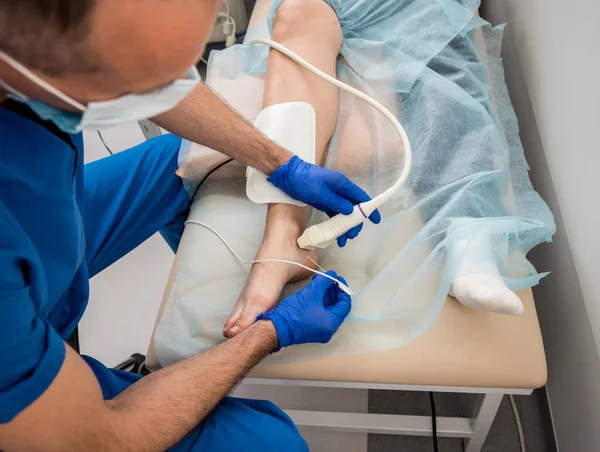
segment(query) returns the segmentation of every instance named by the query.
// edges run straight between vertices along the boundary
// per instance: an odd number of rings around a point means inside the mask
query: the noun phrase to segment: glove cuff
[[[288,174],[290,170],[290,167],[295,166],[301,159],[297,155],[293,155],[291,159],[281,166],[274,171],[266,180],[271,183],[276,187],[282,190],[287,193],[288,192],[288,188],[286,183],[288,178]]]
[[[259,315],[255,320],[270,320],[274,325],[278,338],[278,345],[276,349],[272,353],[278,352],[283,348],[289,346],[291,341],[292,335],[288,323],[284,317],[280,315],[277,311],[273,310]]]

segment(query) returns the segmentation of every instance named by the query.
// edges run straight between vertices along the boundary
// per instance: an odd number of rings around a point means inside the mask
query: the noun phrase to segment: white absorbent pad
[[[504,81],[500,53],[502,27],[492,28],[475,14],[478,1],[432,0],[395,1],[369,0],[364,7],[355,7],[364,0],[331,1],[345,36],[337,66],[337,78],[377,99],[399,118],[410,139],[413,152],[413,168],[405,186],[380,209],[384,221],[376,226],[367,222],[359,237],[342,249],[334,245],[319,253],[320,265],[344,276],[354,292],[352,312],[330,344],[293,347],[268,359],[286,361],[398,347],[426,332],[434,323],[469,246],[453,246],[480,236],[491,248],[477,268],[497,267],[497,274],[512,291],[536,285],[542,277],[525,257],[536,244],[550,240],[555,230],[552,214],[530,184],[516,119]],[[223,340],[221,330],[242,289],[249,268],[239,264],[215,235],[197,225],[188,225],[181,252],[181,264],[155,337],[157,356],[163,366],[192,355]],[[326,166],[342,172],[373,196],[385,190],[399,177],[405,159],[398,135],[385,118],[356,98],[341,91],[337,124],[329,145]],[[214,180],[202,187],[191,213],[193,220],[203,221],[220,232],[244,259],[253,259],[261,240],[266,206],[252,203],[246,198],[244,179]],[[268,48],[238,45],[221,52],[211,52],[207,83],[252,122],[260,112]],[[194,145],[180,154],[180,170],[191,190],[206,171],[196,169],[215,152]],[[317,212],[310,221],[324,221],[324,215]]]
[[[270,106],[261,111],[255,121],[255,127],[273,141],[309,163],[315,163],[316,145],[316,114],[314,108],[306,102],[287,102]],[[285,203],[305,207],[305,203],[295,200],[267,180],[267,175],[253,167],[248,167],[246,189],[246,194],[251,201],[262,204],[273,203]]]

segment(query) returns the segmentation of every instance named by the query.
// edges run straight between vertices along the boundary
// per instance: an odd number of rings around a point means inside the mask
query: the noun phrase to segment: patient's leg
[[[337,17],[332,9],[321,0],[285,0],[276,13],[273,26],[273,40],[281,43],[326,73],[335,76],[336,59],[342,42],[342,33]],[[263,109],[274,104],[295,101],[304,101],[310,103],[316,111],[316,164],[323,164],[326,147],[336,123],[338,112],[338,93],[337,88],[315,76],[279,52],[270,50],[263,103]],[[253,323],[258,315],[275,306],[285,284],[289,281],[296,281],[309,277],[311,273],[296,266],[278,263],[259,263],[253,265],[245,286],[235,307],[224,328],[224,334],[230,338]],[[309,209],[286,204],[269,204],[264,239],[255,259],[276,258],[290,260],[315,268],[316,254],[299,249],[295,242],[307,225]]]
[[[471,97],[471,103],[458,105],[445,95],[440,95],[435,109],[429,109],[428,102],[420,102],[409,97],[422,95],[426,98],[432,98],[441,82],[410,92],[404,105],[411,109],[404,112],[408,117],[428,117],[429,123],[412,123],[408,136],[425,137],[414,143],[415,149],[411,182],[414,197],[423,204],[424,222],[429,222],[440,210],[445,209],[444,218],[457,218],[463,221],[467,218],[504,217],[507,213],[504,203],[505,199],[499,191],[497,181],[491,178],[480,180],[474,190],[488,194],[485,200],[469,194],[457,181],[470,179],[474,171],[494,171],[500,169],[495,162],[493,145],[498,141],[493,136],[501,132],[494,127],[491,118],[493,105],[484,84],[487,71],[474,69],[480,58],[472,34],[457,36],[429,62],[428,68],[447,79],[447,85],[458,86]],[[523,314],[523,306],[517,295],[507,287],[502,278],[495,256],[492,236],[487,232],[481,232],[450,244],[447,249],[450,264],[457,266],[450,292],[462,304],[473,309],[490,311],[503,314],[518,315]],[[455,64],[457,56],[471,62],[472,71],[467,71]],[[431,124],[444,124],[444,134],[427,134]],[[466,137],[477,137],[479,145],[478,150],[473,152],[473,146],[465,146]],[[451,115],[457,119],[451,122],[443,119]],[[452,202],[454,196],[462,196],[460,202]],[[445,237],[440,234],[436,240],[441,240]],[[441,149],[453,151],[441,153]],[[479,29],[474,36],[481,35]]]

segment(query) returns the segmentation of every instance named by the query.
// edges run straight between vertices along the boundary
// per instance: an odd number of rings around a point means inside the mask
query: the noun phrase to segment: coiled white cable
[[[234,256],[241,264],[248,265],[256,263],[262,263],[275,262],[294,265],[298,266],[313,273],[323,276],[337,283],[342,291],[351,296],[354,295],[353,291],[345,284],[339,280],[323,272],[318,271],[297,262],[287,260],[277,259],[243,260],[230,245],[215,229],[204,223],[194,220],[187,220],[184,224],[194,224],[202,226],[216,235],[226,246]]]
[[[249,42],[249,45],[264,44],[280,52],[322,79],[366,102],[382,114],[392,125],[398,133],[401,139],[405,155],[404,167],[398,180],[384,192],[367,202],[356,205],[350,215],[339,214],[322,223],[309,227],[298,240],[298,244],[301,248],[313,250],[329,246],[334,240],[362,222],[376,209],[391,198],[405,183],[410,173],[412,161],[412,154],[409,139],[404,129],[398,120],[389,110],[376,100],[362,92],[344,83],[316,68],[301,57],[277,42],[267,39],[256,39]]]

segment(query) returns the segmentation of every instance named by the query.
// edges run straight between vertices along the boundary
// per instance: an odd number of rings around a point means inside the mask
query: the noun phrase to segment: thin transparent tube
[[[231,246],[215,229],[204,223],[194,220],[187,220],[184,224],[197,224],[209,230],[217,236],[226,246],[238,261],[242,264],[248,265],[256,263],[276,262],[281,263],[295,265],[311,272],[325,277],[333,281],[339,285],[341,290],[352,297],[354,294],[350,287],[339,280],[323,272],[318,271],[297,262],[281,259],[274,259],[246,260],[242,259],[239,255]]]

